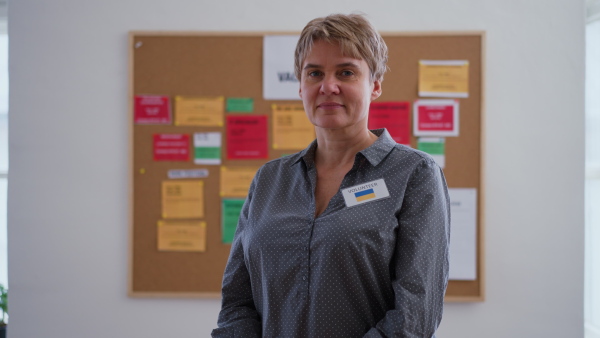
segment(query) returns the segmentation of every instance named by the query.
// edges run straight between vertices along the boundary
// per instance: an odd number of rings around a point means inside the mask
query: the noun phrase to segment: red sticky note
[[[415,135],[420,136],[458,136],[459,132],[459,124],[458,101],[454,100],[416,100],[414,108],[414,115]]]
[[[372,129],[386,128],[392,137],[396,142],[401,144],[410,145],[410,112],[410,102],[371,102],[369,113],[368,128]]]
[[[228,159],[268,159],[268,139],[267,116],[261,115],[229,115],[226,117],[227,137],[227,155]]]
[[[154,161],[190,161],[190,138],[188,134],[154,134],[153,137]]]
[[[172,123],[170,103],[168,96],[140,95],[136,95],[134,98],[134,122],[137,124],[170,124]]]

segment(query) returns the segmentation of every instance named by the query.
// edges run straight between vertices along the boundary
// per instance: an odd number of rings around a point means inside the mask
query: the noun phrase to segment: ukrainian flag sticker
[[[384,198],[389,197],[389,192],[383,179],[379,179],[374,181],[368,182],[348,188],[342,190],[346,205],[349,207],[377,200]]]

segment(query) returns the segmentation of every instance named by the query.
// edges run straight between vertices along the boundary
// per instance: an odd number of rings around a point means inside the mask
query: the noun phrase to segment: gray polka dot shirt
[[[268,162],[256,174],[241,214],[223,280],[222,308],[212,337],[432,337],[442,318],[443,300],[448,278],[448,253],[450,222],[449,200],[445,179],[441,170],[427,154],[395,143],[385,128],[372,131],[379,137],[376,142],[356,155],[354,165],[344,178],[339,191],[321,215],[314,217],[316,173],[314,162],[316,141],[300,153]],[[367,188],[381,179],[389,196],[382,195],[382,188],[371,192]]]

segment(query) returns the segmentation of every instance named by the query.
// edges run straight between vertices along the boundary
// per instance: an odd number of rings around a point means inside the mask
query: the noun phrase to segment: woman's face
[[[342,55],[339,45],[317,40],[302,65],[299,94],[302,100],[306,114],[313,125],[324,129],[367,128],[367,121],[370,102],[381,95],[381,81],[371,81],[370,69],[365,61]]]

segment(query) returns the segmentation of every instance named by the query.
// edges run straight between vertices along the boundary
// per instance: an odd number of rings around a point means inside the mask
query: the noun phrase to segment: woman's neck
[[[367,148],[377,140],[377,136],[372,133],[367,129],[363,129],[356,131],[323,129],[316,127],[317,142],[318,146],[316,151],[315,160],[316,165],[323,168],[331,168],[349,165],[354,162],[355,155],[360,151]]]

